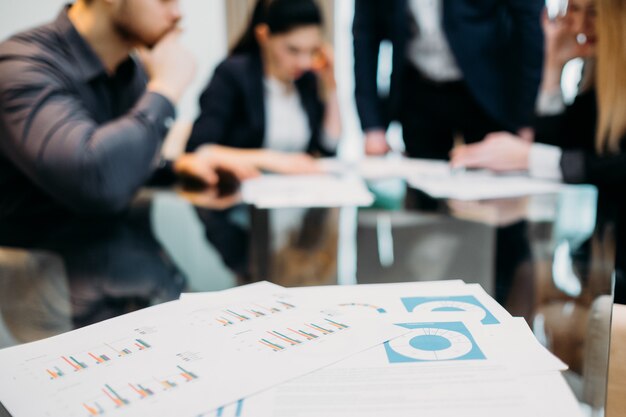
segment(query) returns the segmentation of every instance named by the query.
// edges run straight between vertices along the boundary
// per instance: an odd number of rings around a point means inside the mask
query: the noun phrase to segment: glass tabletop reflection
[[[220,290],[264,279],[284,286],[335,285],[461,279],[468,283],[478,283],[513,315],[525,318],[539,340],[570,367],[565,376],[578,398],[594,415],[602,415],[605,400],[615,244],[611,222],[604,218],[595,188],[588,186],[564,187],[560,193],[510,199],[479,201],[436,200],[395,180],[368,184],[376,197],[373,207],[259,209],[242,203],[239,193],[222,196],[216,191],[144,190],[127,212],[113,218],[86,219],[66,217],[25,224],[0,224],[0,348],[45,338],[142,308],[178,298],[182,292]]]

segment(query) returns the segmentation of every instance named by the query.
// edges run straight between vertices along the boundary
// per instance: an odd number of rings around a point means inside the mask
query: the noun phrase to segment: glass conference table
[[[48,337],[178,297],[181,292],[218,290],[264,279],[285,286],[399,282],[457,279],[480,284],[513,315],[524,317],[542,343],[570,366],[565,376],[588,415],[603,416],[607,378],[614,252],[611,224],[603,222],[595,188],[586,186],[568,187],[557,194],[489,201],[457,201],[435,200],[395,179],[370,184],[377,201],[369,208],[320,208],[260,209],[242,204],[237,193],[221,197],[214,192],[150,189],[143,191],[126,214],[112,219],[87,220],[67,218],[40,224],[9,225],[0,236],[0,348]],[[1,406],[0,415],[8,415]]]

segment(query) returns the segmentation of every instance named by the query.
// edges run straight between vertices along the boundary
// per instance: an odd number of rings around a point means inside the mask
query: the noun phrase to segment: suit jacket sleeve
[[[519,127],[530,126],[542,73],[543,59],[543,34],[540,17],[544,2],[540,0],[507,0],[512,22],[512,28],[510,50],[512,55],[511,78],[514,87],[511,92],[511,99],[514,100],[515,112],[518,118]]]
[[[218,144],[223,144],[227,140],[228,130],[228,126],[232,123],[237,87],[234,77],[228,67],[227,62],[223,62],[216,69],[212,78],[207,87],[203,92],[200,98],[200,114],[193,126],[190,138],[187,144],[187,151],[192,152],[202,145],[211,143]]]
[[[24,175],[57,201],[76,212],[92,214],[118,212],[128,205],[139,188],[150,178],[157,160],[161,143],[167,131],[164,121],[174,116],[174,108],[170,101],[156,93],[146,92],[126,115],[103,124],[98,124],[84,107],[72,81],[51,67],[38,67],[26,62],[6,60],[0,64],[0,120],[8,136],[2,138],[1,146],[4,153]]]
[[[357,109],[363,130],[369,130],[379,128],[384,129],[386,125],[381,109],[382,105],[378,95],[377,80],[378,59],[380,44],[383,39],[381,32],[382,25],[380,19],[385,16],[380,12],[385,3],[377,0],[355,0],[355,11],[353,24],[355,85],[355,94]]]
[[[597,155],[589,151],[577,150],[564,150],[561,162],[561,168],[563,175],[564,181],[568,183],[585,183],[612,188],[617,187],[623,192],[623,188],[626,184],[626,154],[604,155]]]
[[[540,116],[535,118],[534,126],[537,141],[567,149],[578,149],[587,151],[591,153],[595,152],[595,139],[596,128],[595,124],[596,116],[596,109],[595,90],[589,90],[578,95],[572,104],[568,105],[564,113],[550,116]]]

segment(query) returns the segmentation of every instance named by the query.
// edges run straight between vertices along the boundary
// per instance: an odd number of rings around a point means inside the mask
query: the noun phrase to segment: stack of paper
[[[324,175],[296,175],[292,176],[264,175],[260,177],[246,181],[242,185],[243,201],[261,208],[304,207],[332,207],[355,206],[370,206],[373,202],[373,198],[362,179],[350,176]]]
[[[581,416],[578,403],[560,373],[566,366],[539,344],[523,319],[512,317],[477,285],[466,285],[460,281],[288,289],[290,293],[302,296],[314,304],[320,304],[321,299],[328,307],[320,311],[333,316],[348,311],[357,311],[373,320],[384,320],[408,331],[404,335],[338,363],[233,404],[207,412],[202,416],[247,417],[379,416],[384,415],[411,416]],[[203,295],[188,295],[197,299]]]
[[[218,416],[225,417],[380,416],[580,416],[577,402],[559,372],[567,367],[543,348],[522,319],[512,317],[477,285],[467,285],[460,281],[321,287],[286,289],[266,282],[214,293],[183,295],[179,301],[157,306],[46,340],[0,351],[0,400],[14,417],[41,415],[53,417],[96,416]]]

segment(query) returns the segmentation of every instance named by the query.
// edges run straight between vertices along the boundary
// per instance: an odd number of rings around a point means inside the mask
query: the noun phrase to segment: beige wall
[[[257,0],[226,0],[227,32],[228,45],[231,46],[238,40],[248,22],[252,10]],[[324,34],[327,40],[333,43],[334,37],[334,0],[316,0],[321,7],[324,18],[325,26]]]

